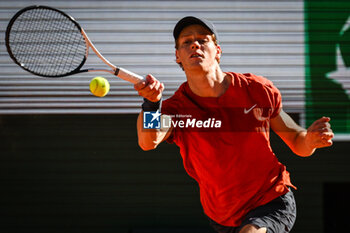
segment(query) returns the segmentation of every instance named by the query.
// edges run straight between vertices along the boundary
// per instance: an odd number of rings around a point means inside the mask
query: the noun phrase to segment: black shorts
[[[237,227],[229,227],[221,225],[209,218],[210,224],[217,232],[222,233],[238,233],[245,225],[250,224],[254,225],[260,228],[264,227],[267,228],[267,233],[288,233],[291,229],[294,224],[296,217],[296,205],[293,193],[291,191],[279,197],[264,205],[252,210],[247,214],[243,220],[241,225]]]

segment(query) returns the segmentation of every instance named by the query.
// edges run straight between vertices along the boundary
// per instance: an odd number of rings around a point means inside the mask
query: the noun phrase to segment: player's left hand
[[[323,117],[313,122],[313,124],[307,129],[306,140],[306,144],[311,148],[319,148],[328,147],[332,145],[333,144],[332,139],[334,136],[334,134],[331,128],[330,122],[330,118],[328,117]]]

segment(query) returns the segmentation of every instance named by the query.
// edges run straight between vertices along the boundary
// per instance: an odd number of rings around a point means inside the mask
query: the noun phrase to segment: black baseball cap
[[[205,19],[192,16],[187,16],[178,21],[173,31],[173,35],[175,40],[177,40],[182,30],[186,27],[191,25],[198,24],[205,27],[211,32],[215,35],[216,38],[218,38],[217,36],[217,32],[214,25],[212,23]]]

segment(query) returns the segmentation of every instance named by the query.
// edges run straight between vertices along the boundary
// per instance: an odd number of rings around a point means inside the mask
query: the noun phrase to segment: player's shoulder
[[[265,85],[263,86],[267,85],[268,86],[273,85],[272,81],[271,81],[268,79],[262,76],[253,74],[254,73],[242,73],[244,74],[240,74],[251,84],[256,84]]]
[[[176,90],[174,94],[162,102],[165,103],[175,103],[182,102],[182,100],[185,94],[186,90],[185,91],[187,84],[188,86],[187,82],[183,82],[185,83],[182,83],[178,89]]]
[[[250,88],[257,88],[262,87],[275,88],[275,87],[272,81],[262,76],[253,74],[254,73],[231,73],[233,72],[229,73],[232,74],[234,78],[234,83],[238,84],[241,86],[246,86]]]

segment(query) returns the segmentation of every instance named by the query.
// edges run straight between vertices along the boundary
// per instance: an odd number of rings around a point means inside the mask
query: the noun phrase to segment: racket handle
[[[115,72],[115,75],[122,79],[132,83],[135,84],[145,79],[143,77],[134,73],[122,68],[117,68]]]

